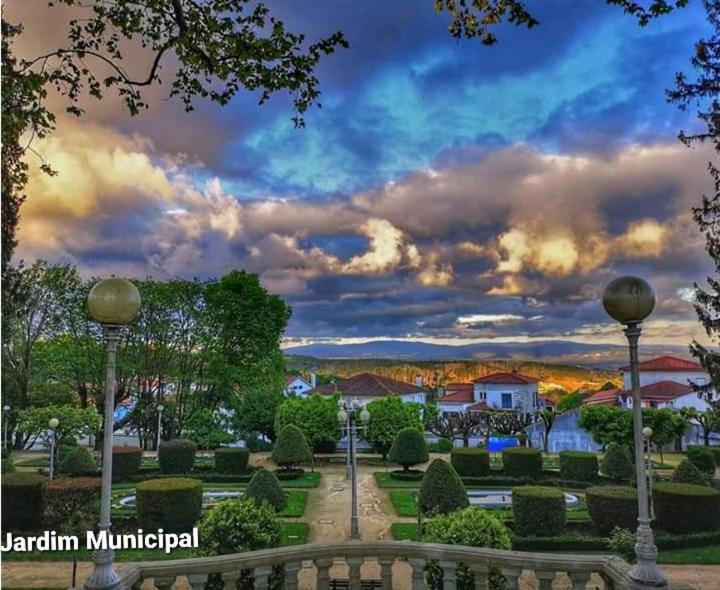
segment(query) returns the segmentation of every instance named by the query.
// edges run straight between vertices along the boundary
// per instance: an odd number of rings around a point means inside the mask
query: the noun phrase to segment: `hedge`
[[[80,477],[69,479],[62,479],[47,481],[44,485],[44,499],[45,503],[44,516],[45,525],[51,527],[60,527],[70,519],[74,518],[79,519],[80,515],[85,515],[85,520],[95,525],[99,517],[102,480],[98,477]]]
[[[484,449],[474,448],[458,448],[451,451],[451,463],[457,472],[462,477],[484,477],[488,475],[490,471],[490,456],[488,451]]]
[[[265,469],[259,469],[253,476],[248,486],[245,491],[245,496],[254,499],[257,504],[267,503],[272,506],[276,512],[281,512],[285,507],[287,503],[287,498],[275,474]]]
[[[46,478],[42,475],[25,472],[15,472],[3,475],[1,485],[2,509],[2,526],[5,533],[10,529],[22,529],[33,528],[41,523],[43,508],[44,485]]]
[[[98,471],[98,467],[94,456],[87,448],[80,446],[63,447],[64,452],[60,453],[60,457],[58,467],[58,473],[74,476],[79,476],[96,475]]]
[[[684,483],[704,486],[708,485],[708,480],[705,474],[693,464],[690,460],[684,459],[676,468],[673,473],[672,480],[675,483]]]
[[[566,506],[564,493],[559,488],[534,486],[512,488],[512,506],[514,526],[513,530],[519,536],[554,536],[559,534],[563,531],[566,521]]]
[[[203,498],[203,486],[201,480],[186,478],[160,478],[139,483],[136,488],[136,508],[138,521],[141,527],[147,530],[154,530],[161,528],[171,532],[188,530],[193,527],[200,517]]]
[[[595,453],[579,451],[564,451],[559,453],[560,473],[561,480],[570,480],[592,482],[596,481],[598,477],[598,460]]]
[[[124,481],[137,475],[141,466],[143,453],[141,448],[128,446],[113,447],[112,454],[112,470],[113,480],[120,481]]]
[[[586,502],[588,510],[595,532],[602,535],[607,535],[616,527],[631,530],[635,530],[637,526],[638,510],[636,489],[628,486],[596,486],[586,490]]]
[[[230,448],[220,448],[216,449],[214,455],[216,471],[220,473],[233,474],[240,474],[246,472],[249,460],[249,450],[246,448]]]
[[[424,514],[430,514],[439,513],[446,514],[469,505],[467,493],[461,479],[451,465],[441,459],[435,459],[431,463],[424,475],[420,488],[418,498],[418,508]]]
[[[657,483],[653,488],[653,504],[658,528],[673,533],[691,533],[712,530],[720,528],[720,491],[710,487],[677,483]]]
[[[687,459],[697,467],[698,469],[709,477],[713,477],[715,472],[716,462],[713,454],[708,447],[698,446],[688,446],[687,451]]]
[[[538,449],[522,447],[505,448],[502,452],[502,461],[505,474],[512,477],[529,477],[533,479],[538,479],[542,473],[542,454]]]
[[[714,458],[716,465],[716,466],[720,466],[720,446],[716,446],[714,447],[708,447]]]
[[[399,431],[394,440],[388,456],[390,462],[401,465],[406,473],[413,466],[428,461],[429,457],[427,444],[425,440],[424,434],[415,428],[407,427]]]
[[[452,440],[445,438],[440,438],[435,442],[430,444],[429,447],[432,452],[443,453],[448,453],[452,451],[454,446]]]
[[[174,439],[161,442],[158,451],[158,461],[160,469],[163,473],[188,473],[192,471],[194,464],[197,447],[196,443],[187,439]]]
[[[420,470],[415,470],[411,469],[406,471],[400,470],[394,470],[390,472],[391,478],[401,481],[420,481],[424,476],[424,472]]]

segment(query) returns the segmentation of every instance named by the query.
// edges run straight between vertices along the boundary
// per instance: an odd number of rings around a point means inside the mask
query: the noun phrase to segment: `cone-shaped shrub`
[[[451,463],[457,472],[462,477],[483,477],[489,475],[490,465],[490,459],[489,452],[484,449],[465,447],[452,449],[451,454]]]
[[[163,473],[190,473],[193,467],[197,448],[196,443],[188,439],[174,439],[161,442],[158,451],[158,460],[160,468]]]
[[[413,427],[408,427],[399,431],[395,438],[389,453],[389,460],[393,463],[401,465],[404,471],[408,471],[410,467],[428,461],[429,457],[427,445],[423,433]]]
[[[453,467],[442,459],[434,459],[425,473],[420,488],[418,500],[419,508],[423,514],[433,514],[438,513],[447,514],[457,509],[467,507],[469,503],[466,491],[462,481]]]
[[[672,481],[676,483],[684,483],[704,486],[708,484],[707,478],[692,462],[685,458],[677,467],[673,472]]]
[[[301,463],[310,460],[311,456],[311,451],[307,441],[302,431],[295,425],[289,424],[282,429],[275,443],[272,454],[272,458],[274,462],[284,469],[291,470]]]
[[[611,443],[607,448],[601,463],[601,470],[603,474],[617,482],[627,482],[634,476],[634,468],[630,454],[627,448],[616,443]]]
[[[80,446],[74,446],[70,447],[66,447],[66,451],[61,455],[58,467],[58,473],[74,476],[80,476],[93,475],[97,473],[98,469],[94,456],[87,448]]]
[[[515,487],[512,492],[513,529],[516,534],[523,536],[557,536],[563,531],[566,520],[566,507],[564,493],[559,488],[535,486]]]
[[[687,459],[691,462],[702,472],[709,478],[713,478],[715,471],[715,460],[712,452],[707,447],[697,446],[689,446],[687,449]]]
[[[542,473],[542,454],[538,449],[522,447],[511,447],[502,450],[502,461],[505,474],[511,477],[528,477],[532,479],[538,479]]]
[[[634,487],[607,485],[590,488],[586,490],[586,502],[594,530],[601,535],[609,535],[615,527],[634,531],[637,526],[638,509],[637,500],[637,492]]]
[[[254,499],[257,504],[266,503],[273,507],[276,512],[282,511],[285,507],[287,503],[287,499],[283,491],[275,474],[261,467],[253,476],[245,492],[245,496]]]

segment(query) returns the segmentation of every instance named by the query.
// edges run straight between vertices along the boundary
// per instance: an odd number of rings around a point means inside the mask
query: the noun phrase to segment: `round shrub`
[[[704,486],[708,485],[708,481],[706,477],[692,462],[685,458],[676,468],[673,473],[672,480],[675,483],[684,483]]]
[[[403,481],[420,481],[424,476],[424,472],[420,470],[415,470],[411,469],[406,471],[402,470],[394,470],[390,472],[391,478],[396,480]]]
[[[407,427],[399,431],[395,438],[389,453],[389,460],[393,463],[401,465],[404,471],[408,471],[410,467],[428,461],[429,457],[427,444],[423,433],[416,429],[411,427]]]
[[[23,472],[16,472],[3,475],[1,485],[2,509],[2,526],[5,533],[10,529],[24,529],[31,528],[40,524],[43,510],[43,484],[47,481],[45,477],[38,474]]]
[[[82,519],[94,526],[99,519],[102,482],[100,477],[79,477],[68,479],[59,479],[46,482],[44,492],[45,507],[44,512],[44,524],[49,527],[59,529],[68,524],[71,519]]]
[[[120,481],[127,480],[137,475],[141,466],[143,453],[141,448],[128,446],[113,447],[112,454],[112,470],[113,480]]]
[[[196,443],[187,439],[173,439],[168,441],[161,441],[158,451],[158,463],[162,472],[170,474],[189,473],[193,469],[197,447]]]
[[[653,488],[653,504],[658,528],[673,533],[690,533],[720,529],[720,491],[711,487],[677,483],[658,483]]]
[[[606,476],[617,482],[628,482],[634,475],[634,467],[630,453],[626,447],[615,443],[611,443],[606,450],[601,463],[601,472]]]
[[[483,477],[488,475],[490,470],[490,456],[488,450],[477,448],[463,448],[454,448],[451,453],[451,463],[457,472],[462,477]]]
[[[312,454],[306,438],[302,431],[296,426],[292,424],[288,424],[281,430],[273,448],[272,457],[273,461],[285,470],[290,470],[299,464],[311,459]]]
[[[590,452],[574,451],[564,451],[559,454],[560,472],[561,480],[572,481],[591,482],[596,481],[598,473],[598,460],[595,454]]]
[[[273,473],[261,467],[253,476],[245,491],[245,496],[254,499],[256,503],[260,504],[265,503],[271,505],[276,512],[282,511],[285,507],[287,503],[287,499],[285,493],[280,486],[278,479]]]
[[[217,448],[214,455],[216,471],[220,473],[233,474],[239,474],[244,473],[247,469],[249,458],[249,450],[246,448]]]
[[[566,520],[566,507],[564,493],[559,488],[535,486],[515,487],[512,492],[513,529],[516,534],[522,536],[555,536],[563,532]]]
[[[586,502],[594,530],[601,535],[609,535],[615,527],[634,531],[637,526],[638,510],[636,489],[628,486],[598,486],[586,489]]]
[[[75,476],[95,475],[98,470],[94,455],[87,448],[80,446],[72,446],[68,447],[64,447],[65,452],[61,453],[58,466],[58,473]]]
[[[423,477],[418,496],[418,504],[420,511],[424,514],[447,514],[457,509],[467,507],[469,503],[466,491],[462,481],[453,467],[442,459],[435,459],[431,463]]]
[[[436,448],[438,453],[450,453],[453,449],[453,444],[451,440],[446,438],[439,438],[436,443]]]
[[[142,528],[151,530],[162,528],[168,531],[183,531],[192,528],[200,517],[203,498],[203,488],[201,480],[186,478],[163,478],[149,480],[139,483],[136,488],[136,506],[138,522]]]
[[[538,479],[542,473],[542,454],[538,449],[522,447],[511,447],[502,450],[502,461],[505,474],[512,477],[528,477],[534,479]]]
[[[715,460],[712,452],[707,447],[697,446],[689,446],[687,449],[687,459],[709,478],[713,477],[715,472]]]

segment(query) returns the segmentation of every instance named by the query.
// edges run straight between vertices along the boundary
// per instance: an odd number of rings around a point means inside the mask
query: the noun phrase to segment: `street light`
[[[358,413],[359,403],[356,399],[350,403],[342,402],[341,408],[337,415],[338,420],[341,429],[346,431],[348,442],[348,457],[350,465],[352,483],[351,484],[351,522],[350,539],[360,539],[357,490],[357,470],[356,447],[356,436],[359,430],[364,432],[370,419],[370,415],[367,409],[364,408]],[[358,417],[360,424],[358,426]]]
[[[55,448],[56,430],[59,425],[59,420],[56,418],[51,418],[48,422],[49,427],[51,431],[50,444],[50,455],[49,478],[51,480],[54,478],[55,462]]]
[[[648,426],[643,428],[643,435],[645,443],[645,472],[648,483],[648,490],[652,490],[653,481],[652,472],[651,443],[652,437],[654,433],[652,428]],[[652,499],[652,493],[648,491],[649,511],[650,516],[652,517],[654,513]]]
[[[115,363],[117,348],[123,326],[132,321],[139,310],[141,301],[137,288],[128,280],[114,277],[102,280],[95,284],[88,295],[88,310],[91,317],[102,325],[107,352],[105,386],[104,429],[102,464],[102,488],[99,530],[110,532],[113,430],[114,400],[116,386],[115,379]],[[83,586],[88,590],[111,590],[117,588],[121,580],[113,568],[114,554],[113,549],[100,549],[93,554],[94,569]]]
[[[624,331],[629,343],[633,410],[635,464],[638,504],[638,523],[635,548],[637,562],[630,572],[630,576],[635,582],[646,586],[663,587],[667,585],[667,580],[657,565],[657,550],[651,525],[648,496],[648,488],[644,465],[644,449],[642,417],[638,362],[638,342],[641,332],[641,323],[653,311],[655,304],[655,295],[650,285],[639,277],[621,277],[610,282],[605,289],[603,296],[603,304],[606,311],[611,317],[625,326]]]
[[[9,447],[8,440],[9,413],[11,409],[10,405],[5,405],[3,408],[4,422],[5,420],[4,427],[4,445],[6,449]]]
[[[157,450],[159,456],[159,448],[161,440],[161,428],[162,412],[164,409],[164,405],[160,403],[157,406],[158,417],[157,434]]]

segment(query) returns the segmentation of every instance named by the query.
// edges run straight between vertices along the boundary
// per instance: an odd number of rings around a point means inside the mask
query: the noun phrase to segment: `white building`
[[[496,373],[475,380],[472,385],[468,384],[455,384],[455,388],[446,387],[448,394],[438,399],[438,409],[443,413],[473,411],[498,410],[513,411],[523,413],[529,413],[545,406],[547,402],[538,395],[538,380],[534,378],[515,373]]]
[[[301,377],[296,375],[287,376],[286,378],[285,391],[284,389],[286,395],[293,395],[301,397],[306,397],[309,391],[310,391],[316,387],[316,377],[314,373],[311,373],[310,383]]]

